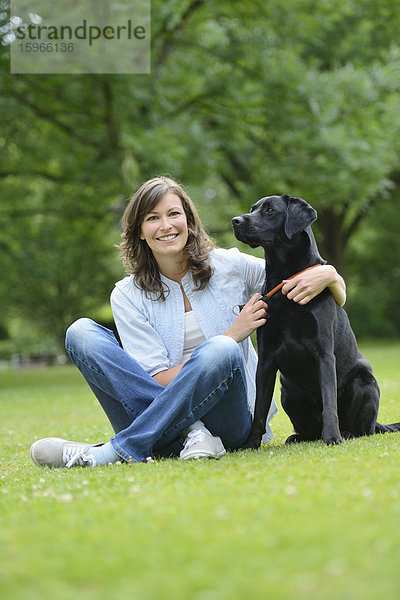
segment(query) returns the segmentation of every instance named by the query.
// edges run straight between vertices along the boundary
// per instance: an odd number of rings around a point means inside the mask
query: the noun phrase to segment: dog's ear
[[[283,197],[287,202],[287,206],[285,220],[285,234],[290,239],[296,234],[303,231],[317,219],[317,212],[307,202],[300,198],[289,196],[291,195],[284,195]]]

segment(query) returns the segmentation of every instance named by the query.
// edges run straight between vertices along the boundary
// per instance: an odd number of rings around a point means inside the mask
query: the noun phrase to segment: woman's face
[[[168,192],[151,211],[144,218],[141,227],[141,239],[146,241],[156,260],[159,263],[169,257],[181,259],[183,249],[186,245],[188,238],[188,228],[186,215],[182,205],[181,199],[174,193]]]

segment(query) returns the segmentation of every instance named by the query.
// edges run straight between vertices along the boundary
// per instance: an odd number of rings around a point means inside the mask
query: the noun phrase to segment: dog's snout
[[[236,226],[240,225],[243,220],[244,219],[240,216],[237,216],[232,219],[232,223],[235,227],[236,224]]]

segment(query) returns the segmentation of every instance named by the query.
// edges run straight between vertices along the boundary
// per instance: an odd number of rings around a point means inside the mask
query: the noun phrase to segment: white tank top
[[[202,331],[199,326],[192,310],[185,313],[185,328],[184,345],[182,361],[185,362],[187,361],[192,353],[200,344],[204,342],[206,338],[204,336]]]

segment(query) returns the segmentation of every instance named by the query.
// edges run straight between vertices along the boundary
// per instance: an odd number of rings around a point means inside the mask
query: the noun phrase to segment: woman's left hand
[[[283,294],[293,301],[302,305],[306,304],[328,287],[339,305],[342,307],[346,299],[346,287],[344,281],[333,266],[329,265],[322,265],[302,273],[289,280],[284,280],[284,285],[281,290]]]

